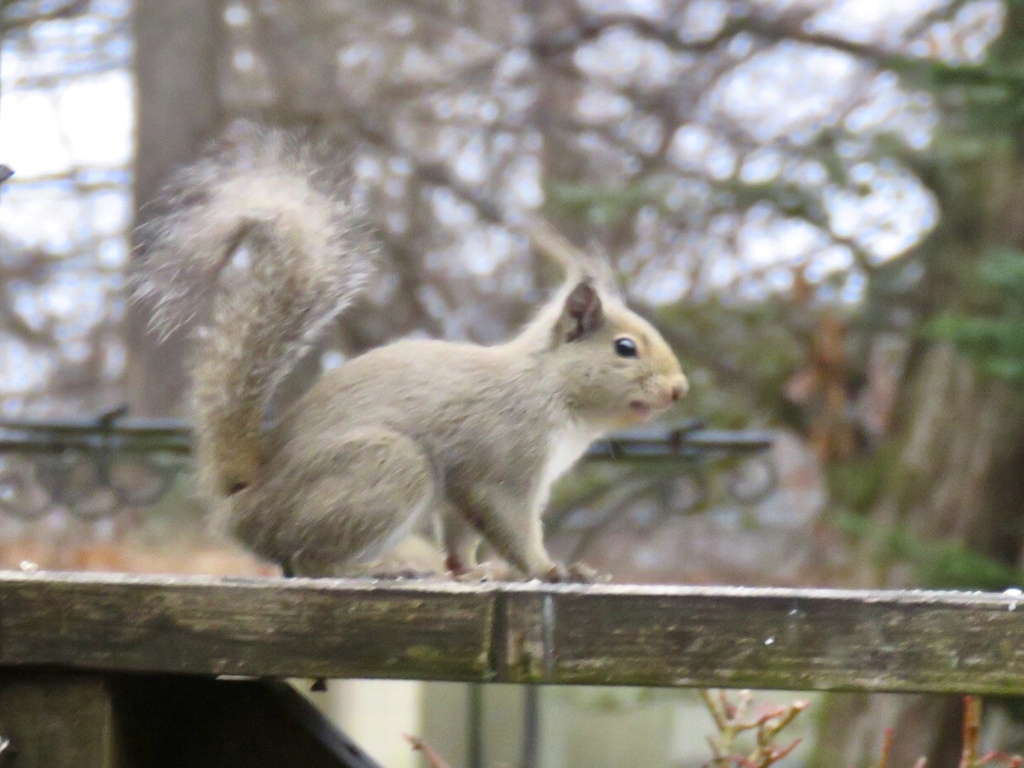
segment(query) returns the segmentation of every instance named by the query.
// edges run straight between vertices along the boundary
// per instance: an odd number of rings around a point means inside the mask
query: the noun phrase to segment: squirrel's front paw
[[[551,583],[582,583],[586,584],[607,581],[609,578],[582,562],[577,562],[568,566],[558,563],[554,564],[542,577],[543,581]]]
[[[607,583],[611,581],[611,574],[602,573],[582,562],[575,562],[568,567],[573,581],[579,583]]]

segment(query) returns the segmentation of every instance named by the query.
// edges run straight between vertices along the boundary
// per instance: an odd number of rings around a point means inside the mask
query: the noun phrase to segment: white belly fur
[[[566,426],[552,434],[549,439],[548,456],[542,473],[540,485],[538,489],[541,503],[545,503],[552,484],[577,462],[592,442],[602,434],[600,430],[570,422]]]

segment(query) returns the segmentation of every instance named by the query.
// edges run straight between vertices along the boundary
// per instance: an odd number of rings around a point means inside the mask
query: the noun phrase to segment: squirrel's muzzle
[[[674,403],[680,400],[689,392],[689,385],[687,380],[684,376],[680,376],[678,380],[673,385],[671,389],[671,399]]]

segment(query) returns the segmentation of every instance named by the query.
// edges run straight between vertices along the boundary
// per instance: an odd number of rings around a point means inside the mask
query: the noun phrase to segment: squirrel
[[[544,546],[541,517],[553,482],[574,464],[594,440],[609,431],[641,423],[686,395],[688,385],[675,354],[654,327],[628,308],[614,286],[608,265],[566,247],[553,249],[567,274],[563,286],[511,340],[492,346],[440,340],[399,340],[369,351],[321,374],[311,388],[268,427],[264,421],[275,388],[330,321],[352,303],[374,273],[375,249],[358,212],[307,148],[280,131],[249,125],[228,145],[174,175],[166,193],[167,211],[140,228],[144,246],[135,297],[154,299],[152,326],[167,334],[209,307],[206,325],[198,332],[192,377],[199,485],[222,502],[228,531],[259,556],[279,564],[287,575],[322,576],[350,575],[372,566],[429,514],[439,521],[448,569],[455,575],[473,572],[482,539],[524,578],[551,581],[590,580],[586,566],[555,563]]]

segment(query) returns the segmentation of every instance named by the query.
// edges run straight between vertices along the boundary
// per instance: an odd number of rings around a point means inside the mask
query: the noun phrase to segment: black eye
[[[638,349],[635,341],[627,337],[623,337],[615,340],[614,345],[615,352],[620,356],[626,358],[634,358],[638,357]]]

